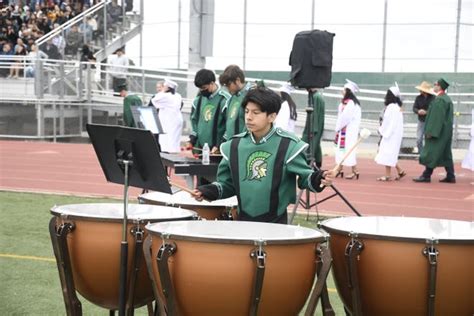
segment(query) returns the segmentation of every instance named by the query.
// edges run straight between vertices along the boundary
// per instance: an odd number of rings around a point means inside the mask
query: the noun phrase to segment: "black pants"
[[[112,84],[114,92],[116,92],[113,94],[119,96],[121,86],[125,84],[126,84],[126,78],[117,78],[113,77],[112,80]]]
[[[445,167],[445,169],[447,174],[446,178],[449,179],[454,179],[455,177],[454,166],[452,165]],[[425,167],[425,169],[422,175],[422,177],[427,178],[431,178],[431,176],[434,170],[434,168]]]

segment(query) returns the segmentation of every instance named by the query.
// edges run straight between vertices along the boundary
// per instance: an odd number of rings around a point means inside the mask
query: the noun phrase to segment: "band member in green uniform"
[[[325,117],[325,103],[322,97],[317,88],[308,88],[308,106],[311,106],[313,109],[311,117],[312,119],[311,125],[312,127],[308,134],[309,120],[310,116],[308,114],[306,121],[304,129],[302,136],[302,140],[309,143],[311,140],[311,145],[310,147],[312,152],[310,154],[308,149],[308,157],[313,159],[319,169],[322,165],[322,154],[321,143],[322,135],[324,131]],[[308,158],[308,163],[310,160]]]
[[[128,127],[137,127],[135,122],[133,116],[131,108],[133,106],[142,106],[142,101],[139,96],[132,94],[128,94],[127,85],[123,84],[118,87],[120,94],[120,96],[124,98],[123,105],[123,117],[124,125]]]
[[[223,87],[224,85],[232,96],[225,106],[224,111],[226,118],[226,130],[224,136],[224,140],[228,140],[234,135],[245,131],[245,126],[244,111],[241,105],[243,99],[252,85],[251,83],[245,81],[245,75],[238,65],[228,65],[218,79]]]
[[[216,83],[215,73],[207,69],[201,69],[196,74],[194,81],[195,86],[200,90],[198,95],[193,102],[191,112],[191,119],[192,131],[190,135],[190,143],[192,147],[201,148],[207,143],[212,152],[216,152],[223,140],[223,136],[225,131],[225,116],[221,113],[226,103],[230,98],[230,94],[219,87]]]
[[[206,199],[211,200],[227,198],[233,195],[237,196],[239,205],[238,216],[240,220],[282,223],[287,223],[287,206],[296,200],[296,181],[299,188],[305,188],[315,191],[320,191],[325,187],[320,185],[331,185],[335,172],[315,170],[309,167],[306,161],[304,151],[309,146],[294,134],[272,126],[281,105],[281,98],[270,89],[259,87],[250,90],[242,102],[245,114],[246,131],[236,135],[230,140],[221,145],[221,151],[223,158],[218,168],[217,180],[211,184],[200,186],[194,190],[194,197],[198,200]]]

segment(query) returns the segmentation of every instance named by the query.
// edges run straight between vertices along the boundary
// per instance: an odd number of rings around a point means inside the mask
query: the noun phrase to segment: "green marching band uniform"
[[[443,167],[453,167],[453,162],[451,146],[453,131],[453,105],[452,101],[448,95],[444,94],[438,96],[430,103],[430,107],[425,122],[425,135],[431,136],[431,138],[425,138],[425,144],[419,158],[420,163],[430,168]]]
[[[192,104],[191,115],[191,120],[192,130],[191,135],[196,138],[196,143],[193,145],[198,148],[202,148],[206,142],[211,149],[215,146],[219,147],[223,140],[223,136],[225,132],[225,116],[221,114],[227,102],[230,98],[230,94],[221,88],[218,88],[209,98],[199,95],[195,98]]]
[[[128,95],[124,98],[123,105],[123,117],[125,126],[130,127],[137,127],[133,117],[131,107],[134,106],[142,106],[142,101],[139,96],[135,95],[131,94],[133,95]]]
[[[224,139],[227,140],[231,139],[234,135],[242,133],[246,130],[244,109],[240,106],[243,100],[249,90],[252,86],[251,82],[247,82],[245,86],[239,91],[234,95],[232,95],[230,99],[225,106],[223,110],[225,114],[226,120],[226,128],[224,136]]]
[[[236,135],[231,140],[221,144],[221,151],[223,158],[218,168],[216,181],[207,186],[216,186],[217,199],[223,199],[236,195],[239,203],[239,220],[287,223],[287,208],[289,204],[294,202],[296,198],[296,176],[298,176],[298,187],[320,192],[324,188],[320,187],[322,172],[313,172],[306,162],[304,151],[308,146],[295,135],[278,128],[272,127],[269,133],[256,143],[251,133],[247,131]]]
[[[322,159],[321,139],[324,131],[325,118],[325,103],[320,93],[318,92],[311,92],[312,97],[309,101],[310,104],[312,101],[313,110],[312,115],[312,130],[311,132],[312,142],[311,146],[312,150],[311,156],[314,157],[315,161],[319,167],[320,165],[321,167]],[[309,117],[308,115],[302,136],[302,141],[309,143],[308,134],[309,123],[308,121]]]

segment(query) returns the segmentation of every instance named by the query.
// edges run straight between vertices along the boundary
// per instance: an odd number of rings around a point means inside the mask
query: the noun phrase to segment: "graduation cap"
[[[396,97],[401,98],[401,93],[397,82],[394,83],[396,84],[388,89],[393,93],[393,95]]]
[[[118,86],[119,91],[128,90],[127,87],[127,85],[128,84],[124,83],[119,85]]]
[[[164,85],[172,89],[177,89],[178,85],[176,82],[171,80],[167,78],[165,78],[164,83]]]
[[[444,90],[445,90],[449,87],[449,83],[445,80],[442,78],[441,78],[437,80],[437,84]]]
[[[286,94],[291,94],[291,92],[293,92],[295,90],[294,87],[293,87],[288,83],[286,83],[282,85],[278,90],[278,91],[288,93]]]
[[[346,88],[352,91],[352,93],[355,93],[359,91],[359,89],[358,85],[354,82],[348,79],[345,79],[347,83],[344,86],[344,88]]]

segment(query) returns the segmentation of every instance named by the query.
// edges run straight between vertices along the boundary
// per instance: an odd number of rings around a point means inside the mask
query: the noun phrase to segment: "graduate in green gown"
[[[420,155],[419,162],[426,167],[421,176],[412,180],[415,182],[431,182],[431,178],[434,168],[439,167],[445,167],[446,173],[446,177],[438,181],[445,183],[456,183],[451,147],[453,131],[453,102],[445,92],[449,85],[446,80],[440,78],[434,85],[434,91],[437,95],[435,99],[431,102],[425,122],[425,144]]]
[[[325,185],[330,185],[335,175],[335,171],[326,171],[314,170],[308,166],[304,152],[308,145],[292,133],[274,127],[273,123],[281,105],[281,99],[276,93],[269,89],[261,87],[250,89],[242,103],[245,114],[246,131],[233,136],[231,140],[221,144],[221,151],[223,158],[219,166],[216,181],[211,184],[200,186],[194,191],[194,197],[198,200],[205,199],[209,200],[224,199],[236,194],[239,206],[238,215],[239,220],[282,223],[287,223],[287,206],[296,201],[296,183],[300,189],[308,189],[312,191],[322,191]]]
[[[137,127],[132,114],[132,106],[142,106],[142,101],[139,96],[133,94],[129,94],[128,92],[127,85],[123,84],[118,87],[120,94],[120,96],[124,98],[123,105],[123,117],[124,125],[128,127]]]
[[[324,131],[325,117],[325,103],[321,95],[316,88],[309,88],[308,91],[309,95],[308,96],[309,100],[307,105],[313,109],[310,116],[307,112],[307,117],[304,129],[302,136],[302,140],[309,143],[311,137],[311,154],[308,147],[308,157],[314,158],[314,162],[316,163],[317,167],[321,167],[322,163],[322,153],[321,144],[322,136]],[[311,131],[308,131],[310,124],[309,119],[312,118],[311,125]]]

